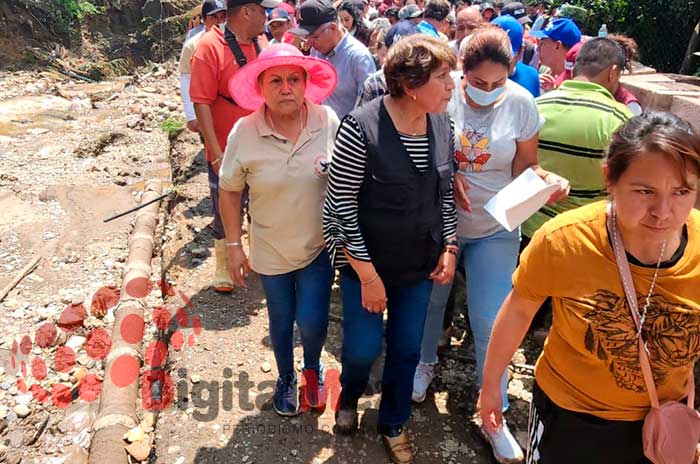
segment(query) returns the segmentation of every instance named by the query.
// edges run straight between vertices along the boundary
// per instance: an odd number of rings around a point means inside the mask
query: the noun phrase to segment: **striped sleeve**
[[[453,189],[454,179],[454,174],[452,180],[450,183],[448,191],[443,199],[441,211],[442,211],[443,228],[443,232],[442,234],[443,240],[448,240],[456,236],[456,232],[458,219],[454,199]],[[452,148],[451,153],[454,153],[455,149],[454,142],[454,121],[450,117],[450,124],[451,128],[450,133],[451,144]]]
[[[356,120],[350,116],[345,116],[337,134],[330,171],[327,194],[323,212],[324,237],[333,263],[337,268],[348,263],[343,251],[344,248],[350,256],[361,261],[370,261],[359,226],[358,199],[359,191],[364,178],[367,160],[366,145],[363,134]],[[425,171],[429,165],[429,141],[427,136],[408,136],[400,133],[400,138],[413,163],[419,171]],[[456,236],[457,216],[453,193],[452,181],[442,201],[441,212],[443,225],[442,234],[443,241]],[[451,120],[451,133],[455,130]]]
[[[353,117],[348,115],[342,121],[337,133],[331,163],[327,193],[323,211],[323,227],[324,237],[332,261],[337,268],[347,264],[347,259],[343,250],[356,259],[362,261],[371,261],[359,227],[359,210],[358,195],[365,173],[367,158],[366,145],[362,131],[358,123]]]

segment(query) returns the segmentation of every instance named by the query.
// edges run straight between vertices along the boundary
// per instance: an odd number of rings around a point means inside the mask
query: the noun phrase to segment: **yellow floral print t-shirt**
[[[624,294],[606,229],[606,202],[597,202],[562,214],[546,223],[535,235],[521,257],[520,264],[513,277],[514,288],[523,297],[536,300],[552,296],[553,324],[543,351],[536,365],[535,375],[537,383],[555,404],[565,409],[594,415],[609,420],[642,421],[651,406],[639,364],[636,331]],[[693,209],[687,221],[687,245],[681,258],[670,267],[660,269],[643,329],[649,352],[656,386],[661,403],[685,398],[690,369],[700,354],[700,212]],[[640,309],[644,307],[655,269],[630,264]]]

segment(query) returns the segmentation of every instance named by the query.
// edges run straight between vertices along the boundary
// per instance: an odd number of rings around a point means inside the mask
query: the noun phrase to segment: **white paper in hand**
[[[549,198],[559,187],[555,184],[546,184],[532,169],[528,168],[520,175],[488,201],[483,208],[510,232],[517,228],[527,219],[544,206]]]

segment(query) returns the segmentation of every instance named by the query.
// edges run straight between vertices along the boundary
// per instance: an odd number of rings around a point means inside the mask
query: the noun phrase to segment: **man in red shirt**
[[[266,18],[266,8],[273,8],[280,4],[280,0],[228,0],[227,9],[227,19],[224,27],[214,27],[202,37],[191,59],[191,72],[190,95],[205,144],[211,197],[214,210],[213,235],[215,240],[216,270],[212,287],[218,291],[229,292],[234,289],[227,267],[225,236],[218,209],[218,173],[229,133],[237,120],[251,112],[235,104],[229,93],[228,84],[232,76],[246,63],[257,58],[261,47],[267,44],[262,36],[259,44],[258,37],[264,33]]]

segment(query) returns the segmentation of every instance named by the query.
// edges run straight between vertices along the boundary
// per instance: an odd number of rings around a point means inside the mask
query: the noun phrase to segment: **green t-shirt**
[[[522,233],[529,238],[545,222],[560,213],[602,199],[605,195],[604,181],[601,169],[601,163],[612,135],[623,123],[633,116],[632,112],[623,104],[616,102],[608,90],[595,83],[573,80],[567,80],[559,88],[536,99],[538,108],[545,121],[540,130],[538,148],[538,160],[541,168],[555,173],[569,180],[571,188],[568,199],[544,207],[523,224]]]

